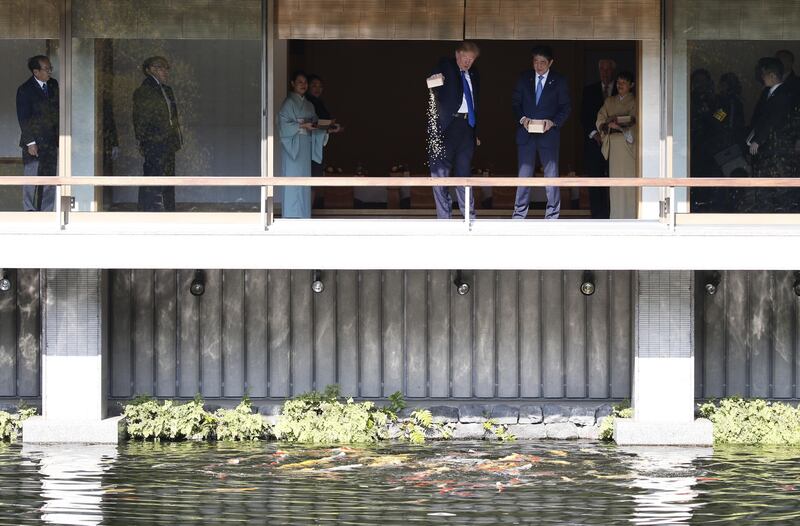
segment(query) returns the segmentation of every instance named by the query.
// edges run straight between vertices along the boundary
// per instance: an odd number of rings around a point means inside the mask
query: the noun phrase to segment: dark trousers
[[[602,156],[601,147],[592,139],[586,139],[584,142],[584,158],[586,174],[590,177],[609,177],[609,162]],[[610,196],[608,187],[589,187],[589,194],[592,219],[609,219],[610,215]]]
[[[28,176],[57,176],[58,149],[44,145],[38,145],[39,157],[31,157],[27,152],[23,150],[23,175]],[[56,191],[55,186],[42,186],[24,185],[23,190],[23,211],[54,211]]]
[[[175,211],[175,187],[169,186],[150,186],[139,188],[137,210],[142,211]],[[143,176],[175,176],[175,151],[156,148],[143,148],[144,155]]]
[[[545,177],[558,177],[559,142],[552,145],[542,145],[537,138],[530,138],[527,143],[518,145],[518,177],[532,177],[535,169],[537,152],[542,165]],[[516,195],[514,212],[512,218],[517,219],[523,219],[527,216],[530,200],[531,187],[518,187]],[[547,202],[545,214],[545,219],[558,219],[560,212],[560,188],[547,186],[546,190]]]
[[[471,173],[471,167],[475,144],[475,131],[464,118],[455,117],[443,134],[444,152],[441,159],[430,159],[431,177],[449,177],[452,172],[457,177],[468,177]],[[436,207],[437,217],[443,219],[450,219],[452,211],[452,203],[448,187],[438,186],[432,188]],[[463,212],[465,208],[465,187],[457,187],[456,191],[459,207]],[[474,196],[471,192],[469,205],[471,218],[475,219]]]

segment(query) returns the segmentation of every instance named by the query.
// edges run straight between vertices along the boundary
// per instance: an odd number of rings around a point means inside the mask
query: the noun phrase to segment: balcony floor
[[[262,229],[258,213],[219,214],[181,214],[73,213],[66,229],[60,231],[53,214],[10,214],[0,218],[1,267],[18,268],[260,268],[415,269],[455,268],[476,269],[793,269],[800,266],[795,247],[800,237],[800,226],[788,220],[783,224],[681,224],[673,229],[659,221],[637,220],[600,221],[582,220],[560,221],[489,219],[475,221],[469,230],[462,220],[441,221],[428,219],[342,219],[278,220],[267,230]]]

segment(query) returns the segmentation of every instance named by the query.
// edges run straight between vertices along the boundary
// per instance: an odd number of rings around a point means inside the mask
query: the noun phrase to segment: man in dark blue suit
[[[57,176],[59,129],[59,101],[58,82],[51,75],[53,70],[49,57],[38,55],[28,60],[28,67],[33,75],[18,88],[16,96],[16,110],[21,131],[20,144],[24,168],[23,172],[25,176]],[[54,210],[55,194],[55,186],[36,186],[28,185],[23,187],[23,211],[50,211]]]
[[[532,49],[533,70],[522,73],[513,92],[512,99],[513,110],[518,123],[516,138],[518,149],[518,177],[531,177],[534,172],[537,152],[546,177],[559,177],[558,168],[560,137],[560,130],[570,114],[571,106],[566,79],[550,69],[554,60],[553,50],[548,46],[537,46]],[[560,211],[560,187],[546,187],[547,198],[546,219],[558,219]],[[513,218],[523,219],[527,216],[530,200],[530,187],[518,187]],[[528,133],[528,124],[533,120],[544,120],[544,133]]]
[[[476,134],[478,99],[480,84],[478,73],[472,66],[479,54],[479,47],[471,42],[462,42],[455,51],[455,58],[442,58],[429,79],[443,77],[444,84],[435,89],[440,127],[443,138],[444,151],[430,156],[429,161],[432,177],[448,177],[452,171],[457,178],[470,176],[473,153],[478,140]],[[433,187],[433,191],[438,218],[451,218],[452,204],[448,187]],[[456,191],[460,209],[465,211],[465,191],[463,187],[457,187]],[[471,218],[475,217],[473,194],[471,194],[469,205]]]

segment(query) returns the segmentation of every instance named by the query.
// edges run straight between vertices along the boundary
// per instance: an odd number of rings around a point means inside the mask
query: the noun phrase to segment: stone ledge
[[[118,444],[124,440],[126,431],[125,421],[123,417],[114,417],[105,419],[101,421],[80,421],[47,419],[38,415],[23,422],[22,429],[23,443],[74,443],[97,444]]]
[[[708,419],[698,419],[690,423],[661,423],[639,422],[629,419],[615,419],[614,440],[619,446],[638,445],[645,445],[670,446],[674,445],[687,446],[713,446],[713,425]]]

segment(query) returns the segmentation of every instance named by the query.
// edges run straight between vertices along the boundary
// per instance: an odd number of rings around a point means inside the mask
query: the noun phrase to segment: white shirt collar
[[[777,88],[781,86],[783,83],[784,82],[780,82],[772,87],[769,92],[768,94],[768,98],[773,95],[773,94]]]
[[[153,80],[155,80],[158,85],[159,85],[160,87],[161,83],[156,76],[152,75],[150,75]]]
[[[44,88],[43,87],[46,83],[41,81],[34,76],[34,80],[39,84],[40,88]]]
[[[549,68],[548,71],[542,75],[540,76],[543,76],[542,83],[544,87],[547,83],[547,81],[549,74]],[[538,84],[540,75],[534,70],[535,78],[536,83]]]

